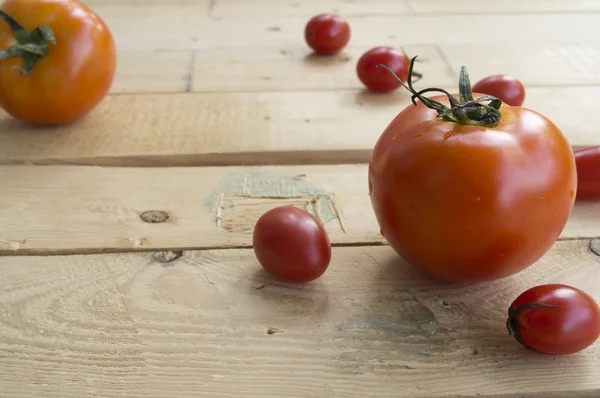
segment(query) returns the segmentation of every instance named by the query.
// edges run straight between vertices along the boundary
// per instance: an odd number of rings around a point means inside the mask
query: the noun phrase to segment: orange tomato
[[[457,282],[481,282],[507,277],[530,266],[549,250],[561,233],[572,210],[577,189],[576,167],[572,148],[558,127],[543,115],[525,108],[506,106],[492,96],[486,102],[474,96],[489,108],[482,107],[472,99],[465,68],[460,89],[464,98],[459,104],[458,95],[453,96],[454,104],[450,106],[449,95],[428,98],[410,89],[419,100],[402,111],[387,127],[375,145],[369,167],[369,190],[374,211],[382,232],[391,246],[408,262],[441,279]]]
[[[5,0],[0,7],[0,87],[0,107],[17,119],[33,124],[53,125],[71,123],[92,111],[104,98],[112,85],[116,68],[116,50],[113,37],[102,19],[86,6],[75,0]]]

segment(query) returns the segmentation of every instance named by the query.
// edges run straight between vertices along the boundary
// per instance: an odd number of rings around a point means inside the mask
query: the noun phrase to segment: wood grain
[[[543,356],[524,349],[505,330],[506,308],[519,293],[533,285],[558,281],[579,287],[600,300],[596,276],[600,258],[589,251],[589,241],[559,242],[539,263],[513,277],[487,284],[465,286],[440,284],[400,261],[388,247],[351,247],[334,249],[332,263],[322,279],[299,287],[274,280],[261,270],[250,250],[187,251],[178,260],[162,264],[153,253],[55,257],[0,257],[0,389],[3,397],[160,396],[260,397],[357,396],[400,397],[463,396],[522,396],[537,397],[596,396],[600,390],[600,343],[572,357]]]
[[[363,91],[313,92],[293,92],[221,93],[110,96],[88,117],[68,126],[56,128],[34,128],[18,122],[0,112],[0,164],[30,163],[43,164],[133,165],[138,166],[195,165],[320,164],[369,162],[372,147],[390,121],[410,102],[409,96],[399,91],[386,95],[373,94]],[[595,101],[600,95],[600,87],[542,87],[529,89],[525,105],[547,116],[561,128],[574,147],[600,144],[596,128],[600,123],[600,113],[596,111]]]
[[[325,90],[361,90],[365,88],[356,76],[356,64],[361,55],[372,47],[348,47],[340,54],[330,57],[313,56],[302,41],[293,46],[284,46],[269,48],[241,48],[233,52],[229,49],[189,50],[176,51],[166,50],[120,50],[119,55],[119,67],[110,93],[205,92],[219,92]],[[418,55],[416,69],[425,76],[419,84],[438,87],[456,85],[461,65],[467,65],[473,83],[488,75],[503,73],[517,77],[529,88],[539,86],[600,85],[600,75],[597,66],[600,61],[600,44],[596,43],[558,43],[527,44],[463,45],[396,46],[410,57]]]
[[[567,13],[589,11],[600,11],[600,4],[594,0],[488,0],[484,2],[477,0],[464,0],[450,2],[446,0],[397,0],[393,1],[383,0],[331,0],[324,4],[319,0],[280,1],[276,0],[216,0],[211,13],[212,17],[242,16],[247,15],[264,17],[266,15],[291,16],[305,16],[309,18],[319,13],[326,12],[335,13],[346,16],[368,16],[397,14],[401,15],[420,14],[468,14],[514,14],[533,13],[537,14],[555,12]]]
[[[308,18],[303,16],[268,15],[258,18],[247,15],[228,15],[217,18],[208,18],[202,4],[177,7],[164,4],[141,7],[133,5],[113,6],[98,5],[94,8],[104,19],[118,41],[119,48],[125,50],[201,50],[218,49],[263,48],[286,49],[304,45],[303,31]],[[399,46],[418,45],[447,45],[521,43],[525,40],[534,43],[570,42],[575,43],[597,42],[599,27],[596,14],[582,11],[578,13],[554,13],[526,15],[522,14],[504,15],[498,13],[469,16],[469,24],[464,24],[464,15],[400,15],[348,16],[352,31],[351,46],[362,47],[385,45]],[[131,22],[131,15],[140,16],[136,23]],[[549,26],[561,26],[561,29],[548,29]],[[486,34],[489,32],[502,32],[502,34]]]
[[[0,217],[2,224],[0,235],[0,254],[22,254],[90,253],[123,251],[172,250],[199,248],[251,247],[253,226],[263,213],[273,207],[290,204],[310,211],[324,223],[334,245],[378,245],[385,244],[374,216],[368,194],[367,165],[274,167],[142,168],[113,168],[58,166],[0,166],[0,179],[3,183],[3,194],[0,198]],[[600,237],[600,203],[577,203],[560,239]],[[144,212],[167,212],[168,218],[164,223],[146,222],[141,218],[156,221],[156,217],[141,217]]]
[[[452,14],[481,14],[485,15],[494,14],[512,14],[523,15],[527,13],[539,15],[545,13],[559,13],[562,15],[569,13],[590,12],[595,12],[600,11],[600,3],[594,0],[487,0],[484,2],[476,0],[463,0],[451,2],[444,0],[407,0],[409,7],[417,14],[441,14],[445,15]]]

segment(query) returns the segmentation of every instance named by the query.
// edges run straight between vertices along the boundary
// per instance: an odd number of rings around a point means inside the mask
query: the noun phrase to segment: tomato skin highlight
[[[321,222],[311,214],[294,206],[281,206],[268,211],[259,218],[255,226],[253,234],[253,246],[256,257],[264,269],[278,279],[288,282],[304,283],[317,279],[327,270],[331,259],[331,244],[327,233]]]
[[[369,190],[374,211],[381,230],[391,247],[409,263],[442,280],[469,283],[489,281],[513,275],[534,263],[553,245],[563,229],[572,210],[577,184],[575,164],[570,144],[556,125],[542,115],[524,108],[501,106],[502,120],[496,127],[482,127],[451,122],[438,118],[436,111],[428,108],[419,99],[416,106],[410,105],[394,118],[382,134],[374,147],[369,166]],[[449,106],[446,96],[429,97]]]
[[[349,42],[351,34],[350,26],[346,20],[340,16],[332,14],[319,14],[310,19],[305,28],[305,38],[306,42],[313,50],[316,54],[323,55],[333,55],[339,53]]]
[[[533,287],[520,294],[510,306],[507,327],[510,334],[514,334],[516,339],[524,346],[538,352],[553,355],[570,355],[583,350],[592,345],[600,336],[600,308],[595,300],[588,294],[577,288],[562,284],[547,284]],[[533,303],[545,305],[521,309],[520,307]]]
[[[401,85],[387,69],[377,67],[378,63],[384,65],[391,69],[402,81],[407,81],[410,61],[407,56],[395,49],[390,47],[375,47],[364,53],[358,60],[356,70],[359,80],[370,90],[374,92],[389,92],[398,89]]]
[[[576,150],[574,151],[578,180],[578,185],[576,197],[576,200],[595,201],[600,200],[600,146],[594,146]]]
[[[71,123],[92,111],[104,99],[112,84],[116,69],[116,47],[111,33],[101,18],[83,4],[75,0],[6,0],[0,7],[26,29],[30,31],[40,26],[49,26],[53,31],[56,38],[56,45],[49,45],[48,53],[39,60],[29,75],[21,75],[20,70],[23,66],[23,59],[19,57],[11,57],[0,61],[0,106],[12,116],[25,122],[44,125],[55,125]],[[0,19],[0,49],[7,49],[16,43],[14,34],[6,23]]]
[[[494,75],[485,78],[477,82],[472,88],[472,92],[482,94],[491,95],[499,99],[506,104],[512,106],[520,106],[523,104],[525,97],[525,89],[523,85],[520,81],[513,77],[505,75]]]

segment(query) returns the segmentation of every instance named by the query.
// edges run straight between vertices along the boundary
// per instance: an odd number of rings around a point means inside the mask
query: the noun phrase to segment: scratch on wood
[[[592,239],[589,244],[589,247],[592,252],[598,256],[600,256],[600,239]]]
[[[21,250],[28,240],[24,239],[7,239],[5,240],[0,240],[0,242],[5,243],[8,249],[12,251]]]
[[[333,193],[330,197],[330,200],[332,204],[343,231],[345,233],[347,233],[347,228],[345,216],[337,198]]]
[[[216,286],[215,285],[215,284],[204,272],[203,275],[210,285]]]
[[[222,223],[223,218],[222,217],[223,203],[224,193],[220,193],[214,196],[216,196],[216,200],[214,201],[213,212],[215,215],[217,226],[217,228],[221,229],[223,228]]]

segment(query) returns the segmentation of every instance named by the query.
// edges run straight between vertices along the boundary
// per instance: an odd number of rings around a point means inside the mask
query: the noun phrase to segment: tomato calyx
[[[46,26],[40,26],[33,30],[29,31],[19,24],[15,19],[5,12],[0,10],[0,17],[9,25],[15,36],[17,43],[5,50],[0,50],[0,60],[12,57],[22,57],[24,66],[20,71],[24,75],[31,73],[38,60],[45,56],[48,50],[48,43],[56,44],[55,36],[51,28]]]
[[[500,108],[503,102],[494,96],[488,95],[473,99],[472,90],[468,73],[465,66],[461,67],[459,82],[459,88],[460,100],[458,100],[444,89],[438,88],[428,88],[417,92],[412,85],[413,68],[417,55],[411,59],[409,68],[407,85],[389,68],[382,64],[378,64],[377,67],[382,67],[388,70],[402,86],[412,93],[411,101],[416,106],[416,99],[419,99],[425,106],[438,112],[438,117],[450,122],[487,127],[494,127],[500,123],[501,117]],[[448,97],[450,104],[450,108],[439,102],[422,95],[428,92],[440,92],[444,94]]]
[[[519,328],[519,322],[518,318],[520,314],[527,310],[534,308],[541,307],[561,309],[559,306],[552,305],[536,302],[531,302],[519,306],[514,309],[512,304],[508,310],[508,318],[506,322],[506,327],[509,333],[509,336],[514,336],[517,341],[522,345],[527,348],[532,349],[526,345],[522,338]]]

